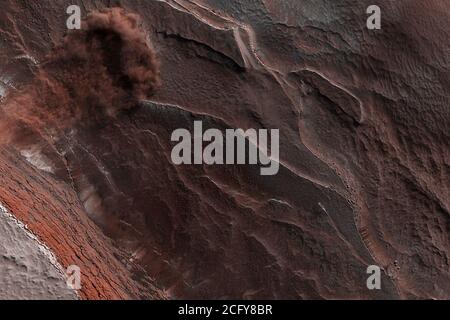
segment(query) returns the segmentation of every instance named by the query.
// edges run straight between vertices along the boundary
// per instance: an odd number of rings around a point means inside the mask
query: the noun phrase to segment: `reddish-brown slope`
[[[164,297],[149,283],[144,287],[134,281],[132,273],[133,265],[127,261],[126,255],[116,249],[111,240],[103,236],[101,231],[89,218],[80,204],[76,194],[69,184],[56,180],[47,174],[43,174],[18,157],[16,153],[6,148],[2,148],[2,155],[0,163],[0,200],[15,216],[26,224],[56,255],[59,261],[64,268],[70,265],[77,265],[81,268],[82,278],[82,289],[78,292],[82,298],[99,299],[159,298]]]

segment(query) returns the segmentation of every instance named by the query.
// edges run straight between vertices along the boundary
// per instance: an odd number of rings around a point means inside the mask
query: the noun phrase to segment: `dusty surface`
[[[81,293],[84,298],[231,298],[283,298],[302,299],[352,298],[375,299],[421,298],[450,299],[450,215],[449,191],[450,171],[449,46],[449,16],[445,1],[378,1],[384,15],[380,32],[365,29],[367,1],[230,0],[112,1],[4,1],[0,15],[0,73],[4,110],[8,110],[10,97],[29,93],[43,67],[39,63],[61,43],[65,30],[65,9],[68,4],[80,3],[83,13],[119,3],[129,12],[140,13],[143,27],[160,61],[161,86],[147,102],[129,110],[91,121],[80,121],[75,110],[69,127],[50,124],[33,128],[32,123],[47,123],[40,114],[23,128],[32,132],[18,143],[9,142],[2,153],[0,201],[46,243],[64,267],[76,260],[88,273]],[[275,177],[261,177],[257,168],[249,166],[174,166],[170,160],[170,133],[177,128],[190,128],[196,119],[216,128],[279,128],[281,170]],[[366,289],[366,266],[376,264],[383,268],[382,291]],[[49,95],[43,95],[43,103],[33,100],[33,106],[46,105]],[[56,76],[49,81],[50,89],[60,84]]]

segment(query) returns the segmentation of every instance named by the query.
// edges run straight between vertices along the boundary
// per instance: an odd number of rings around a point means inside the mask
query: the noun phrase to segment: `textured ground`
[[[283,298],[302,299],[352,298],[375,299],[421,298],[450,299],[450,184],[449,33],[450,20],[447,1],[377,1],[382,9],[382,30],[367,31],[365,10],[372,1],[244,0],[90,1],[24,1],[2,0],[0,19],[0,91],[3,111],[11,107],[10,97],[30,95],[36,87],[44,57],[63,41],[67,4],[80,4],[84,13],[120,3],[126,10],[141,15],[143,27],[160,61],[161,85],[152,97],[134,109],[88,121],[73,112],[68,125],[42,124],[43,113],[26,118],[40,127],[24,126],[22,139],[5,141],[0,158],[0,202],[53,251],[61,265],[79,264],[84,274],[81,298]],[[280,171],[275,177],[261,177],[257,168],[249,166],[173,166],[170,160],[170,133],[177,128],[191,128],[194,120],[203,120],[206,125],[215,128],[280,128]],[[366,289],[366,266],[376,264],[383,268],[382,291]],[[50,89],[58,86],[58,66],[52,66],[48,82]],[[52,95],[42,94],[43,101],[30,100],[30,107],[47,105]]]
[[[39,243],[39,240],[27,230],[24,225],[17,221],[4,207],[0,206],[0,232],[1,236],[0,247],[1,256],[0,269],[0,299],[77,299],[76,293],[67,287],[62,268],[58,264],[55,258],[48,248]]]

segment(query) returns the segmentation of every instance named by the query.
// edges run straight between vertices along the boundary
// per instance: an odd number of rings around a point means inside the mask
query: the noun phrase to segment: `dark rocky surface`
[[[91,1],[23,1],[1,0],[0,25],[0,85],[2,97],[2,154],[0,160],[0,202],[51,249],[63,267],[77,263],[85,273],[80,297],[90,299],[121,298],[210,298],[365,299],[450,299],[450,211],[449,192],[450,182],[449,35],[450,20],[447,1],[377,1],[382,10],[382,30],[366,29],[368,1],[243,0]],[[104,61],[110,61],[118,48],[107,41],[95,69],[75,64],[48,64],[64,44],[66,9],[69,4],[80,4],[83,15],[120,4],[128,12],[140,15],[141,28],[153,47],[159,62],[160,85],[150,88],[151,94],[133,108],[119,106],[135,99],[115,81],[118,107],[112,111],[85,107],[110,101],[108,73],[115,80],[116,71],[101,72]],[[263,178],[255,166],[174,166],[170,160],[172,130],[179,128],[191,128],[195,119],[212,128],[280,128],[280,172]],[[382,290],[366,289],[366,267],[375,264],[383,268]],[[79,80],[65,77],[72,66],[101,89],[73,85]]]

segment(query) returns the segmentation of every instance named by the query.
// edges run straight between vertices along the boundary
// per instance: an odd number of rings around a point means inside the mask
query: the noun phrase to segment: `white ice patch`
[[[0,98],[5,97],[6,95],[6,88],[1,82],[0,84]]]
[[[50,163],[49,159],[44,155],[40,151],[39,147],[35,146],[34,146],[29,149],[23,150],[20,151],[20,154],[32,165],[36,168],[43,171],[51,173],[54,173],[54,170]]]
[[[14,89],[16,89],[13,83],[13,79],[9,76],[2,76],[0,79],[0,84],[2,87],[3,85],[5,92],[7,88],[10,87]]]
[[[15,86],[13,85],[13,81],[11,77],[4,75],[3,74],[0,78],[0,99],[6,96],[8,92],[8,88],[12,88],[15,89]]]
[[[39,64],[38,63],[38,61],[33,57],[27,54],[22,54],[24,55],[19,55],[14,58],[17,59],[25,59],[30,61],[35,65]]]
[[[83,205],[90,218],[97,222],[100,222],[103,216],[102,205],[102,199],[93,185],[89,183],[88,179],[84,176],[80,176],[78,183],[79,193],[79,198]]]
[[[291,204],[285,201],[279,199],[273,198],[269,199],[269,202],[274,202],[279,204],[284,205],[288,207],[293,208]]]

